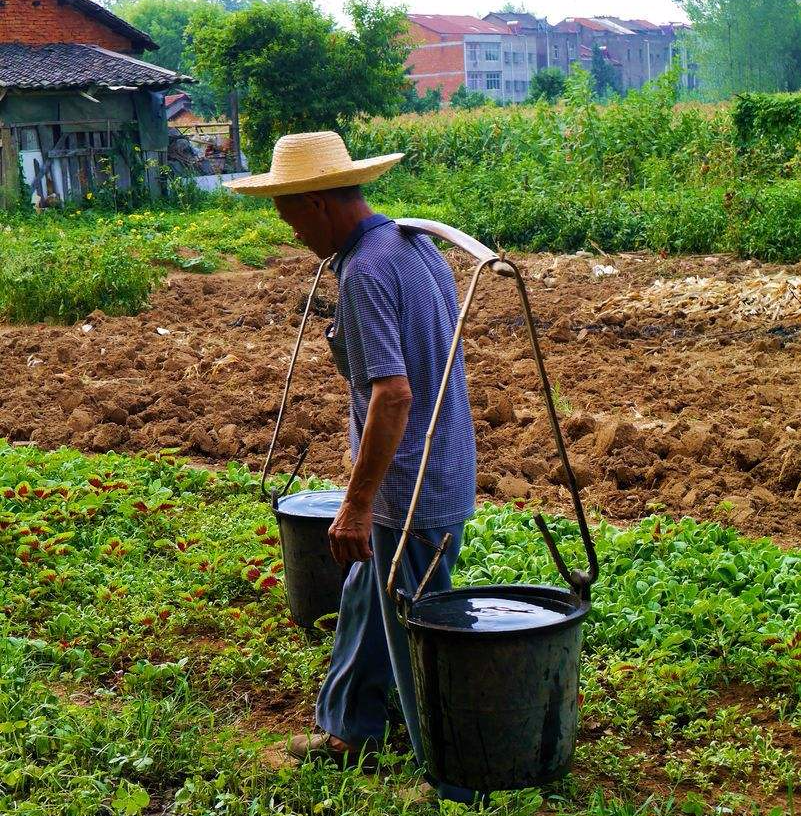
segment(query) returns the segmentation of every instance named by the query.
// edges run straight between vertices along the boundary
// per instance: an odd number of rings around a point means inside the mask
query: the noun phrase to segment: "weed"
[[[560,383],[557,380],[551,387],[551,396],[555,407],[558,412],[565,416],[570,416],[573,412],[573,406],[567,397],[561,393]]]

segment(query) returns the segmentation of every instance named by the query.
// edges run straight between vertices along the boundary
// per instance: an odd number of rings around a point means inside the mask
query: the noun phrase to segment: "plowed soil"
[[[616,520],[635,519],[656,509],[703,518],[727,519],[747,532],[798,544],[801,531],[801,390],[799,383],[801,326],[795,317],[734,314],[732,309],[663,309],[638,297],[655,279],[674,280],[694,276],[746,283],[756,270],[769,276],[788,269],[733,259],[632,255],[607,257],[540,255],[518,256],[540,326],[546,360],[563,419],[563,427],[586,506]],[[295,333],[316,266],[312,256],[290,249],[263,271],[235,267],[216,275],[176,274],[153,296],[151,310],[136,317],[111,318],[96,312],[72,327],[0,327],[0,350],[3,362],[0,434],[16,442],[33,442],[47,449],[64,444],[90,451],[135,451],[177,447],[187,455],[214,466],[236,458],[259,468],[269,445]],[[465,331],[465,347],[478,438],[480,495],[498,500],[529,498],[552,509],[569,507],[514,289],[509,280],[485,276]],[[313,441],[306,469],[342,482],[349,472],[346,383],[336,375],[323,335],[336,299],[335,282],[329,275],[318,296],[294,383],[290,410],[278,448],[275,469],[291,468],[304,441]],[[450,256],[463,291],[471,268],[462,256]],[[617,271],[598,277],[592,270],[599,262]]]

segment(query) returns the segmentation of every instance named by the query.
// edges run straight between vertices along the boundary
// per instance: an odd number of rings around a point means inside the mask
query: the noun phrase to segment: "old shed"
[[[150,37],[90,0],[6,0],[0,4],[0,204],[7,206],[19,199],[26,183],[43,206],[77,198],[105,182],[126,189],[139,177],[154,196],[159,194],[159,167],[165,165],[169,134],[162,92],[193,79],[140,60],[141,52],[159,47]]]

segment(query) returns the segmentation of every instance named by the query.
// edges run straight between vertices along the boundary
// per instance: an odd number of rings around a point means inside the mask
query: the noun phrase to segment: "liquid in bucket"
[[[495,597],[472,597],[460,595],[445,597],[431,603],[423,603],[414,609],[413,620],[436,626],[484,632],[495,632],[510,631],[545,626],[566,620],[568,610],[562,610],[531,602],[509,598]]]

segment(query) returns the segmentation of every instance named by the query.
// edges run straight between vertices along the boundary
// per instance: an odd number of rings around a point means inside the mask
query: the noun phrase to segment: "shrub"
[[[461,84],[457,90],[451,97],[450,104],[451,108],[473,109],[488,104],[489,100],[485,95],[478,91],[469,91],[464,84]]]
[[[112,235],[111,231],[92,227],[74,229],[68,231],[52,228],[0,232],[0,310],[5,318],[13,322],[51,321],[69,323],[99,308],[112,315],[133,314],[145,307],[150,293],[166,274],[164,268],[149,263],[140,240],[132,236]]]
[[[738,145],[742,150],[753,146],[754,142],[767,136],[784,144],[794,152],[801,135],[801,93],[770,94],[766,93],[743,93],[736,96],[732,112],[732,119],[735,129]]]
[[[549,67],[534,74],[530,82],[529,92],[527,102],[534,102],[543,100],[553,105],[563,95],[565,88],[565,76],[561,69],[554,67]]]

